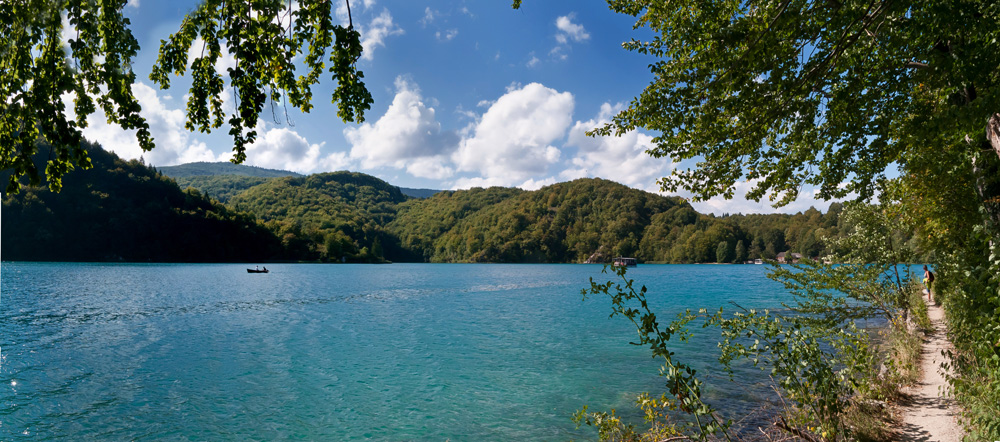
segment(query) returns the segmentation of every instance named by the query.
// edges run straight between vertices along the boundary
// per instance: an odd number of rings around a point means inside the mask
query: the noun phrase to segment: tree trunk
[[[1000,113],[994,113],[989,119],[987,123],[986,132],[987,138],[996,153],[1000,156]]]
[[[998,161],[991,161],[983,156],[983,161],[973,161],[974,172],[977,178],[977,190],[981,198],[988,217],[988,226],[995,236],[1000,232],[1000,184],[997,179],[997,173],[1000,169],[997,165]],[[988,120],[986,126],[986,134],[988,142],[1000,158],[1000,113],[994,113]],[[993,237],[990,242],[992,247],[997,238]]]

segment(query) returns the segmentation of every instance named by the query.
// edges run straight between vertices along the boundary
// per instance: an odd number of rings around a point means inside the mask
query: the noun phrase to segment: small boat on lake
[[[616,266],[637,267],[637,261],[635,258],[623,257],[618,257],[613,260],[613,265]]]
[[[269,273],[269,272],[266,268],[260,269],[247,269],[247,273]]]

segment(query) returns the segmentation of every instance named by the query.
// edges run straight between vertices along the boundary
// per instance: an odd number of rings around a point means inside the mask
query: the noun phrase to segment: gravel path
[[[945,330],[944,314],[941,307],[928,304],[928,313],[934,328],[925,340],[921,356],[921,380],[904,392],[911,398],[903,409],[903,426],[900,430],[900,441],[922,441],[957,442],[962,440],[963,432],[956,419],[958,415],[958,407],[952,398],[944,396],[948,384],[944,377],[944,370],[940,365],[947,361],[942,352],[950,347]]]

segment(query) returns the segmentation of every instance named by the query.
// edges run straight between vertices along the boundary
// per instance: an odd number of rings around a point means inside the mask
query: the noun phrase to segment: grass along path
[[[943,309],[938,305],[928,304],[928,314],[933,327],[925,339],[921,353],[921,376],[918,383],[904,391],[909,398],[902,410],[904,424],[900,430],[900,441],[920,441],[957,442],[962,440],[963,432],[957,421],[959,410],[953,398],[946,397],[945,392],[948,386],[941,364],[947,361],[942,352],[951,347],[946,335]]]

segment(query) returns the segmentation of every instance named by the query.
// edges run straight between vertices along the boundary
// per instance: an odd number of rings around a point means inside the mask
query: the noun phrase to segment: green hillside
[[[382,244],[385,240],[382,226],[390,222],[395,216],[398,205],[408,198],[396,187],[370,175],[348,172],[333,172],[298,178],[284,178],[272,179],[232,197],[228,205],[236,210],[257,216],[282,239],[284,245],[301,259],[381,261],[383,256]]]
[[[86,146],[93,165],[90,170],[78,170],[66,175],[61,193],[52,193],[44,186],[27,186],[17,195],[4,194],[2,206],[2,258],[9,260],[110,261],[182,261],[187,262],[256,261],[285,258],[279,239],[251,217],[239,214],[202,196],[196,191],[183,191],[169,178],[135,160],[125,161],[95,145]]]
[[[177,178],[177,184],[158,170],[95,148],[94,169],[69,173],[63,193],[53,194],[43,188],[29,188],[17,196],[4,196],[3,251],[4,259],[171,261],[210,261],[278,259],[337,262],[604,262],[617,255],[632,256],[647,262],[738,262],[758,258],[774,258],[784,250],[815,258],[830,253],[823,238],[840,235],[839,203],[825,214],[813,209],[796,215],[700,215],[683,199],[644,192],[602,179],[580,179],[531,191],[499,187],[437,192],[428,198],[412,199],[395,186],[363,173],[337,172],[295,177],[264,177],[241,175],[200,175]],[[200,163],[212,170],[198,169],[198,173],[224,171],[227,163]],[[207,195],[226,204],[210,202]]]
[[[808,257],[820,257],[830,252],[821,238],[838,236],[841,204],[834,204],[826,215],[814,209],[798,214],[712,216],[699,214],[683,199],[652,194],[602,179],[581,179],[529,192],[516,189],[497,188],[444,192],[424,200],[412,200],[401,204],[396,218],[385,227],[396,241],[393,259],[408,261],[454,262],[606,262],[615,256],[632,256],[644,261],[678,263],[740,262],[758,258],[775,259],[780,252],[789,251]]]
[[[595,252],[603,251],[607,254],[634,255],[651,216],[683,203],[680,199],[664,197],[629,188],[613,182],[599,179],[580,179],[570,182],[557,184],[532,192],[517,191],[491,204],[453,212],[456,219],[453,225],[435,225],[440,205],[448,204],[447,199],[478,199],[474,193],[467,196],[460,192],[447,196],[438,196],[412,203],[388,228],[395,234],[398,230],[404,249],[412,252],[423,251],[430,261],[445,262],[467,261],[478,262],[582,262]],[[407,232],[407,225],[424,227],[423,232]],[[436,236],[435,230],[444,230]],[[497,188],[493,193],[503,192]]]
[[[174,178],[178,185],[183,189],[190,187],[194,188],[204,194],[224,203],[228,202],[232,197],[252,187],[259,185],[276,178],[260,177],[240,175],[198,175]]]
[[[444,191],[424,200],[410,200],[400,205],[396,219],[387,226],[395,241],[392,246],[394,260],[425,262],[437,260],[435,256],[435,242],[444,235],[454,229],[457,223],[483,209],[492,207],[509,198],[523,194],[525,191],[514,188],[491,187],[487,189],[480,188],[458,191]]]
[[[229,162],[195,162],[180,165],[157,167],[158,171],[172,178],[180,178],[198,176],[223,175],[234,175],[265,178],[284,177],[300,177],[303,175],[293,172],[273,169],[269,169],[246,165],[236,164]]]

